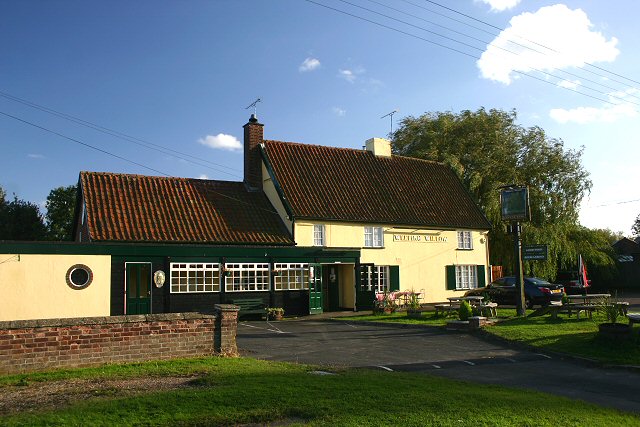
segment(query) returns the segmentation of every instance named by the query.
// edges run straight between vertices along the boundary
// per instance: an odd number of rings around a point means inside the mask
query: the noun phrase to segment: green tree
[[[523,239],[525,243],[549,243],[549,259],[545,262],[538,262],[536,270],[538,275],[551,279],[555,277],[557,266],[576,261],[565,250],[571,232],[578,224],[578,204],[590,190],[592,185],[588,173],[581,164],[582,150],[566,149],[562,140],[548,137],[542,128],[537,127],[525,128],[516,123],[517,115],[515,111],[487,110],[481,108],[476,111],[448,112],[430,112],[418,117],[405,117],[391,138],[395,154],[443,162],[453,168],[485,213],[493,227],[489,235],[491,246],[491,262],[510,271],[513,265],[512,239],[501,220],[499,195],[501,186],[512,184],[528,185],[531,205],[531,221],[524,226]]]
[[[46,220],[49,239],[62,241],[69,240],[74,240],[72,236],[77,193],[77,185],[73,185],[65,187],[59,187],[50,191],[46,201]]]
[[[634,223],[632,226],[632,232],[634,236],[640,236],[640,213],[636,218]]]
[[[46,228],[43,222],[43,218],[37,205],[32,203],[21,200],[14,195],[14,200],[8,203],[4,202],[0,208],[0,240],[25,240],[29,241],[44,240],[46,236]]]

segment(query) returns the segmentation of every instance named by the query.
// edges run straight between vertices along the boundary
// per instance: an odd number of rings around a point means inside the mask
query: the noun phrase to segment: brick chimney
[[[250,189],[257,190],[262,190],[262,164],[259,145],[263,142],[263,124],[260,124],[255,114],[252,114],[248,123],[243,126],[244,130],[244,182]]]

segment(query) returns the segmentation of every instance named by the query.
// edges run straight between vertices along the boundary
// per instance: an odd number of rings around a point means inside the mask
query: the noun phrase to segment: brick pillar
[[[216,323],[214,341],[214,351],[220,355],[234,357],[238,355],[236,340],[238,315],[239,307],[231,304],[217,304],[214,306],[216,314]]]

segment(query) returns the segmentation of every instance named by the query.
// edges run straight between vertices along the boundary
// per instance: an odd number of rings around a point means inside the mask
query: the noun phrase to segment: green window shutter
[[[477,265],[477,277],[478,287],[485,287],[486,285],[485,265]]]
[[[455,266],[453,265],[450,265],[446,266],[446,286],[447,290],[456,290],[456,277]]]
[[[397,291],[400,289],[399,282],[400,278],[399,277],[399,266],[389,266],[390,274],[390,291]]]

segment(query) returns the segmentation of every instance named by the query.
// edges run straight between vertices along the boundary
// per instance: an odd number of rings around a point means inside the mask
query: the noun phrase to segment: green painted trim
[[[486,285],[486,281],[485,266],[483,265],[477,265],[477,285],[480,289],[480,287],[485,287]]]
[[[280,184],[276,178],[274,171],[268,157],[264,144],[259,144],[260,152],[268,173],[273,183],[275,188],[289,218],[293,222],[295,222],[295,218],[293,214],[293,211],[288,201]]]
[[[296,218],[299,221],[305,221],[320,222],[324,223],[331,222],[349,224],[382,224],[386,226],[394,227],[415,229],[436,230],[452,231],[463,230],[475,231],[479,232],[484,231],[490,231],[492,227],[482,228],[464,227],[457,225],[429,224],[420,224],[418,225],[410,223],[394,222],[396,223],[376,222],[371,222],[360,220],[348,220],[332,218],[304,217],[300,216]]]
[[[268,258],[309,259],[321,258],[328,262],[340,261],[353,263],[360,258],[360,249],[328,250],[314,247],[276,246],[224,246],[169,244],[124,243],[87,243],[65,242],[32,242],[0,241],[0,253],[13,254],[57,254],[80,255],[105,255],[131,257],[170,257],[174,259],[182,257],[192,259],[198,257],[221,257],[243,259],[249,258],[262,259]]]

